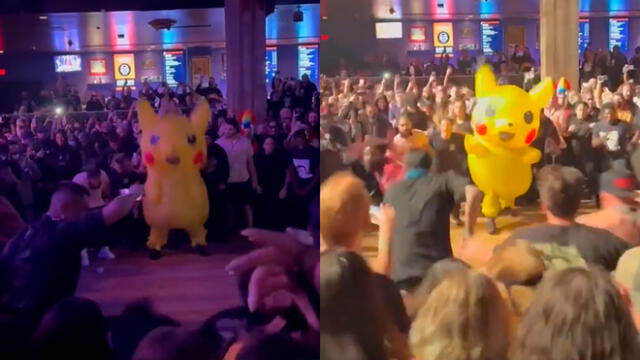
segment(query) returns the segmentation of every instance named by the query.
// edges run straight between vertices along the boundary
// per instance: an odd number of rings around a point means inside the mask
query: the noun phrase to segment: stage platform
[[[164,257],[156,261],[148,260],[146,251],[114,250],[118,258],[108,261],[95,259],[89,267],[83,268],[77,295],[89,298],[99,303],[105,315],[118,315],[129,302],[142,298],[148,298],[152,300],[157,310],[172,317],[188,326],[198,326],[208,317],[219,311],[242,304],[236,284],[235,278],[225,272],[224,268],[231,260],[240,254],[248,251],[251,247],[248,241],[238,238],[227,244],[217,244],[209,245],[212,255],[208,257],[202,257],[192,252],[188,246],[181,246],[179,250],[167,250]]]

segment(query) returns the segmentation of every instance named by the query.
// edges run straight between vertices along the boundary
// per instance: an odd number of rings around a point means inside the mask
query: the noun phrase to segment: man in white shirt
[[[90,209],[100,208],[106,205],[109,192],[109,179],[106,173],[98,168],[97,166],[90,166],[87,170],[78,174],[73,178],[73,182],[84,186],[89,192],[88,204]],[[115,256],[110,250],[108,246],[103,246],[98,254],[99,259],[111,260],[115,258]],[[83,249],[81,253],[82,266],[88,266],[90,263],[87,249]]]
[[[247,227],[253,227],[253,216],[250,204],[253,191],[261,194],[261,190],[258,184],[253,158],[253,149],[250,141],[239,133],[240,129],[239,124],[234,120],[228,120],[221,129],[222,137],[215,142],[226,151],[229,162],[230,169],[227,190],[230,205],[242,205],[245,215]],[[229,210],[234,210],[231,206]]]

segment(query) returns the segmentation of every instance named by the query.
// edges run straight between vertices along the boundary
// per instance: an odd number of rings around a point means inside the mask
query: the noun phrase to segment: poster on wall
[[[579,54],[583,54],[590,40],[589,29],[589,20],[587,19],[580,19],[579,22],[579,35],[578,40]]]
[[[304,73],[308,75],[311,81],[317,84],[318,82],[318,45],[299,45],[298,48],[298,77],[301,78]]]
[[[178,50],[174,51],[163,51],[164,65],[164,72],[166,81],[169,86],[173,87],[177,86],[180,82],[186,82],[186,69],[185,56],[184,51]]]
[[[211,75],[211,57],[207,56],[195,56],[191,58],[191,63],[192,85],[197,86],[200,82],[203,77],[208,80]]]
[[[89,59],[89,65],[90,75],[93,76],[98,76],[105,75],[107,74],[106,67],[106,59]]]
[[[81,66],[81,60],[80,56],[76,55],[62,55],[58,56],[54,56],[55,72],[59,73],[62,72],[70,72],[81,71],[82,67]]]
[[[127,54],[114,54],[114,71],[116,82],[116,87],[122,87],[125,81],[127,81],[128,85],[134,85],[136,77],[135,68],[135,61],[134,54],[131,53]]]
[[[454,40],[453,35],[453,24],[450,22],[438,22],[433,24],[434,44],[436,55],[449,54],[453,53]]]
[[[268,93],[270,92],[271,82],[275,77],[278,70],[277,51],[277,47],[267,47],[266,49],[265,70],[266,82]]]
[[[611,18],[609,21],[609,50],[612,50],[615,45],[620,46],[622,53],[626,53],[628,49],[628,42],[629,18]]]
[[[482,48],[484,55],[491,55],[497,52],[501,52],[503,49],[503,36],[502,27],[500,21],[481,21],[481,28]]]
[[[410,42],[426,42],[426,28],[423,26],[411,26],[409,36],[410,34],[410,39],[409,37]]]
[[[380,22],[375,24],[376,39],[398,39],[403,38],[403,30],[401,22]]]

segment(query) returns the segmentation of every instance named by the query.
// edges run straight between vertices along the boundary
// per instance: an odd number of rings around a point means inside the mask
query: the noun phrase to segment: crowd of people
[[[463,138],[473,133],[470,121],[476,102],[473,88],[455,82],[453,65],[429,73],[410,71],[377,80],[347,76],[321,78],[321,247],[320,266],[321,355],[322,359],[591,359],[633,359],[639,357],[640,301],[637,276],[640,235],[638,195],[640,120],[634,67],[615,48],[597,70],[581,77],[581,83],[558,87],[550,103],[542,110],[540,128],[532,145],[544,155],[532,169],[535,179],[529,191],[518,199],[518,204],[541,209],[547,221],[520,226],[499,246],[474,232],[483,195],[471,181]],[[463,240],[455,247],[450,235],[451,226],[464,226]],[[375,227],[377,223],[377,252],[373,254],[364,242]],[[535,71],[526,70],[522,86],[526,91],[534,87]],[[489,234],[501,231],[491,221],[487,221]]]
[[[444,76],[448,68],[452,68],[455,75],[472,75],[476,69],[485,64],[491,65],[497,74],[514,74],[525,73],[536,67],[537,63],[528,47],[516,45],[509,56],[504,52],[496,51],[489,55],[481,51],[474,51],[463,48],[457,55],[446,53],[441,56],[431,55],[426,58],[413,56],[401,61],[384,53],[380,58],[365,57],[363,63],[355,67],[342,60],[339,70],[340,75],[350,74],[365,77],[376,77],[386,74],[399,74],[405,76],[427,77],[431,74]]]
[[[301,79],[274,80],[267,119],[258,119],[249,126],[241,126],[238,114],[228,114],[223,95],[212,78],[193,89],[183,83],[174,89],[163,83],[155,87],[145,81],[135,98],[129,84],[105,97],[92,92],[85,104],[80,104],[77,90],[63,85],[52,91],[43,91],[35,99],[24,91],[14,113],[0,116],[0,359],[270,359],[270,353],[281,359],[317,358],[319,324],[318,315],[319,236],[318,203],[320,178],[319,139],[319,103],[314,84],[305,76]],[[145,170],[137,140],[141,132],[135,105],[138,99],[145,99],[160,112],[170,106],[188,114],[198,101],[208,101],[213,114],[206,135],[208,159],[201,169],[211,208],[207,224],[209,242],[235,241],[241,235],[256,243],[255,250],[234,259],[225,270],[237,277],[244,304],[204,319],[200,328],[194,330],[153,309],[152,302],[133,302],[119,316],[105,317],[96,301],[75,297],[82,266],[90,265],[94,249],[102,259],[114,259],[125,247],[138,252],[146,242],[149,230],[141,213],[140,199],[144,194]]]

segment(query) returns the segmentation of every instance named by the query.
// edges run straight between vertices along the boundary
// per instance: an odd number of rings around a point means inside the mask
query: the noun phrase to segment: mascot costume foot
[[[502,209],[515,207],[515,198],[527,192],[532,182],[532,165],[540,160],[541,152],[529,146],[537,138],[540,121],[540,110],[546,106],[553,95],[554,85],[551,79],[546,78],[528,93],[514,85],[499,86],[492,71],[489,66],[484,66],[477,71],[475,82],[477,101],[471,120],[473,135],[465,136],[465,145],[468,155],[468,164],[472,180],[483,193],[482,212],[489,221],[488,229],[491,234],[497,232],[494,221]]]
[[[147,170],[147,180],[145,184],[145,196],[143,200],[143,210],[145,219],[151,229],[147,244],[151,251],[150,258],[159,259],[161,249],[167,242],[169,231],[173,229],[185,229],[191,238],[192,245],[198,249],[198,253],[206,256],[206,232],[204,225],[209,215],[209,205],[206,187],[200,173],[201,168],[206,161],[207,151],[205,135],[210,116],[210,110],[206,101],[201,101],[192,112],[190,118],[181,115],[170,107],[169,111],[161,111],[157,116],[148,102],[139,101],[137,108],[142,134],[139,141],[143,160]]]

